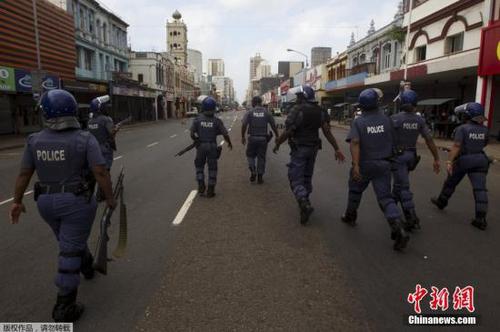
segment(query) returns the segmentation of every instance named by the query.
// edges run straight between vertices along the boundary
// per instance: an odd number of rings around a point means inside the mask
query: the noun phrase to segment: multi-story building
[[[303,62],[293,61],[279,61],[278,64],[278,74],[283,77],[284,80],[294,76],[295,74],[299,72],[304,68],[304,64]]]
[[[255,78],[256,78],[257,72],[257,68],[264,59],[261,57],[260,53],[256,53],[256,55],[255,56],[250,58],[250,72],[249,79],[251,80]]]
[[[216,76],[212,76],[212,82],[215,86],[217,95],[220,102],[224,105],[231,104],[234,100],[234,88],[233,81],[230,77]]]
[[[201,79],[203,75],[203,65],[202,54],[200,51],[188,48],[187,55],[187,62],[189,67],[193,73],[194,75],[194,80],[195,84],[199,85],[201,81]]]
[[[209,76],[225,76],[225,67],[224,60],[222,59],[208,59],[208,63],[207,72]]]
[[[35,20],[32,1],[26,0],[5,0],[0,2],[0,130],[0,134],[11,133],[24,133],[39,130],[41,125],[40,120],[39,108],[35,107],[37,94],[44,91],[60,87],[61,81],[75,80],[75,62],[76,64],[73,18],[65,11],[46,1],[36,1],[37,20]],[[37,21],[39,48],[37,47],[34,25]],[[58,26],[53,26],[56,21]]]
[[[257,66],[256,71],[256,76],[255,78],[259,80],[262,78],[271,76],[271,66],[267,61],[263,61]]]
[[[321,64],[325,64],[331,57],[332,53],[332,48],[330,47],[313,47],[311,50],[311,67],[314,67]]]
[[[175,61],[180,65],[185,65],[187,62],[188,52],[187,54],[188,35],[187,26],[182,19],[182,16],[180,12],[176,10],[172,15],[173,21],[167,21],[167,51],[173,56]]]

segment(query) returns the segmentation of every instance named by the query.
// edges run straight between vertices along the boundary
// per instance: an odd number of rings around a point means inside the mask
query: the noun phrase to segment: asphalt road
[[[405,253],[397,253],[392,250],[388,227],[370,189],[366,192],[359,214],[358,227],[351,228],[341,223],[340,217],[346,205],[348,164],[335,164],[332,147],[326,146],[318,155],[312,200],[315,211],[307,228],[299,225],[297,208],[288,186],[286,171],[288,148],[284,146],[278,155],[269,154],[268,169],[263,186],[249,184],[243,148],[239,143],[239,120],[242,114],[226,113],[221,116],[231,132],[235,147],[233,151],[224,150],[219,166],[219,181],[214,199],[196,198],[179,226],[173,226],[172,222],[189,194],[195,187],[192,151],[179,159],[172,156],[190,142],[186,125],[173,121],[125,129],[119,136],[114,175],[121,164],[126,168],[126,196],[129,212],[129,245],[126,257],[110,263],[108,276],[82,282],[80,297],[88,309],[75,327],[75,331],[176,331],[275,330],[298,331],[391,331],[412,330],[405,323],[405,318],[414,308],[405,300],[416,285],[446,287],[453,293],[455,286],[474,285],[476,314],[480,316],[479,330],[492,331],[500,328],[496,315],[500,310],[500,279],[498,207],[500,167],[494,164],[489,174],[490,226],[484,233],[468,225],[473,213],[472,189],[466,180],[461,184],[446,211],[439,211],[429,204],[429,197],[438,193],[445,175],[432,175],[430,155],[422,149],[422,161],[412,178],[416,201],[423,229],[413,236]],[[8,203],[0,205],[0,214],[6,222],[0,223],[0,321],[49,321],[56,290],[52,283],[56,265],[56,244],[50,231],[38,215],[32,197],[28,194],[26,201],[28,211],[19,225],[9,225],[7,221]],[[18,149],[0,152],[0,202],[10,197],[20,157]],[[335,129],[336,136],[342,140],[347,132]],[[424,312],[430,312],[427,297],[422,303]],[[90,246],[95,244],[97,227],[95,227]],[[116,240],[116,229],[112,227],[111,233]],[[347,145],[341,144],[347,155]]]

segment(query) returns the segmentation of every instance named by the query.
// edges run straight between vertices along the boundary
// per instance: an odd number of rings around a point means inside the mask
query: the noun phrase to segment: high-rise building
[[[313,47],[311,50],[311,66],[314,67],[321,64],[327,63],[328,59],[330,59],[332,54],[332,48],[330,47]]]
[[[227,104],[233,102],[234,100],[234,86],[233,81],[232,79],[228,77],[218,76],[213,76],[212,78],[212,82],[215,86],[216,90],[216,94],[217,94],[219,99],[223,104]]]
[[[304,68],[304,64],[303,62],[293,61],[279,61],[278,64],[278,74],[280,75],[285,79],[292,77],[299,72]]]
[[[188,42],[187,33],[187,27],[182,19],[182,15],[177,10],[172,14],[173,21],[171,22],[167,21],[167,50],[174,58],[177,63],[183,65],[187,64],[187,46]]]
[[[257,74],[257,68],[264,59],[261,57],[260,53],[256,53],[256,55],[255,56],[250,58],[250,76],[249,74],[250,81],[255,78],[256,78]]]
[[[271,67],[268,63],[267,61],[263,61],[257,66],[256,71],[256,79],[260,79],[262,78],[271,76]]]
[[[225,76],[225,69],[224,60],[222,59],[209,59],[208,62],[207,74],[210,76]]]
[[[203,65],[202,54],[200,51],[192,49],[188,49],[187,52],[187,61],[188,65],[191,69],[194,75],[194,80],[196,84],[200,84],[201,78],[203,74]]]

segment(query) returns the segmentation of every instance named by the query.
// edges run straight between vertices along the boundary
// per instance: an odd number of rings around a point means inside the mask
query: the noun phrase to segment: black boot
[[[304,199],[299,201],[299,205],[301,213],[301,217],[300,222],[303,226],[304,225],[309,221],[310,214],[311,215],[314,210],[310,203],[307,199]]]
[[[256,178],[256,174],[254,170],[251,168],[249,168],[250,172],[251,172],[250,181],[250,182],[254,183],[252,182],[255,182]]]
[[[481,230],[486,230],[487,226],[486,215],[487,214],[483,212],[479,212],[477,213],[476,214],[476,218],[472,220],[471,224]]]
[[[263,184],[264,182],[263,177],[264,176],[260,174],[257,176],[257,180],[258,184]]]
[[[440,196],[436,198],[436,197],[431,198],[431,202],[441,210],[443,210],[447,205],[447,200]]]
[[[211,198],[215,196],[215,186],[213,185],[208,185],[207,196],[207,198]]]
[[[198,194],[203,195],[205,193],[206,187],[204,181],[198,181]]]
[[[394,240],[393,250],[399,251],[405,248],[406,247],[409,240],[409,236],[404,229],[404,228],[400,219],[392,219],[388,221],[391,228],[391,239]]]
[[[89,280],[94,278],[95,274],[95,272],[93,266],[94,259],[91,253],[87,252],[82,258],[82,262],[80,271],[83,275],[85,279]]]
[[[79,319],[82,314],[84,310],[84,306],[80,303],[76,303],[77,289],[71,293],[67,295],[57,295],[57,301],[53,309],[52,316],[55,322],[74,322]]]
[[[352,211],[346,210],[345,214],[341,217],[341,220],[347,224],[351,226],[356,226],[357,215],[357,211],[356,210]]]
[[[420,229],[420,225],[418,216],[416,214],[415,210],[411,209],[413,210],[404,210],[404,214],[406,222],[404,223],[404,227],[406,231],[411,231],[414,229]]]

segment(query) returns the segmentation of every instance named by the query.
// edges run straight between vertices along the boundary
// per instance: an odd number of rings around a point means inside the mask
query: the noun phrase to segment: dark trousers
[[[59,243],[59,249],[58,272],[55,281],[56,286],[59,288],[59,294],[65,295],[77,289],[80,282],[80,272],[82,261],[90,255],[87,243],[96,213],[97,205],[94,198],[89,202],[87,198],[83,196],[76,196],[71,193],[59,193],[61,194],[41,195],[38,197],[37,204],[39,212],[42,217],[52,229]]]
[[[208,185],[215,185],[217,181],[218,162],[217,157],[217,143],[207,143],[203,142],[196,148],[196,157],[194,162],[196,170],[196,177],[197,181],[205,181],[205,165],[209,166],[208,167]]]
[[[448,175],[439,197],[447,202],[450,199],[458,185],[467,174],[472,185],[475,202],[475,208],[476,216],[481,215],[486,215],[488,207],[488,200],[486,184],[486,178],[489,166],[489,162],[487,158],[484,154],[480,153],[481,154],[475,154],[465,155],[458,158],[454,165],[452,175]]]
[[[387,219],[395,219],[401,217],[401,213],[391,192],[391,164],[389,161],[381,160],[375,160],[371,161],[365,161],[360,164],[360,170],[362,177],[361,181],[354,181],[352,178],[352,171],[349,180],[349,190],[347,211],[356,211],[359,207],[363,193],[371,182],[378,201],[379,206]]]
[[[297,200],[309,199],[309,196],[313,191],[312,180],[318,148],[317,146],[298,146],[293,148],[290,154],[290,161],[288,165],[288,173],[291,189]]]
[[[416,156],[415,151],[405,151],[402,155],[398,156],[393,164],[393,187],[392,191],[393,195],[397,202],[400,202],[402,207],[404,211],[411,211],[415,209],[413,198],[413,194],[410,189],[410,181],[409,176],[410,172],[409,170],[410,164],[414,163]]]
[[[265,173],[266,161],[266,157],[268,144],[267,137],[263,136],[249,136],[247,144],[246,154],[248,162],[249,168],[253,174],[263,175]]]

